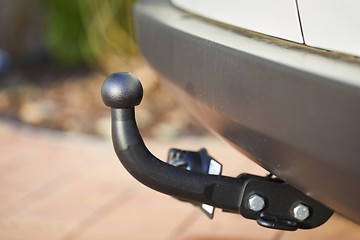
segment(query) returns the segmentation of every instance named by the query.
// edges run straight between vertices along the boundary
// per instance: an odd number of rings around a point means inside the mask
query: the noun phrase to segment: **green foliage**
[[[55,61],[61,64],[68,65],[76,65],[83,62],[83,58],[82,51],[90,51],[86,40],[84,24],[83,26],[80,10],[77,1],[59,0],[45,0],[48,7],[47,36],[47,44],[51,54]]]
[[[44,0],[48,8],[47,41],[48,47],[54,59],[59,63],[65,65],[77,65],[85,62],[98,63],[103,61],[105,57],[111,54],[116,54],[124,57],[136,53],[136,48],[133,40],[134,38],[131,13],[131,8],[135,0]]]

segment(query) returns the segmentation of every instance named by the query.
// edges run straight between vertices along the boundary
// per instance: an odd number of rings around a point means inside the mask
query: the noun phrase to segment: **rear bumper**
[[[331,53],[323,52],[273,38],[266,37],[249,31],[219,26],[188,14],[175,8],[167,0],[141,1],[135,8],[135,17],[139,44],[145,57],[158,73],[166,87],[171,91],[185,108],[207,126],[256,162],[285,181],[342,214],[360,223],[360,189],[354,186],[360,179],[360,163],[357,151],[360,147],[360,64],[355,60]]]

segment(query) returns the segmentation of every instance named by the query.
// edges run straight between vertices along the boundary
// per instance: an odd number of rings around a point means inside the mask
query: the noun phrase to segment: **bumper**
[[[164,84],[176,97],[185,108],[203,123],[256,162],[285,181],[331,208],[353,220],[360,222],[360,189],[354,186],[360,179],[360,163],[357,152],[360,147],[360,63],[350,58],[308,48],[297,44],[263,36],[249,31],[220,26],[188,14],[175,8],[167,0],[141,1],[135,8],[135,17],[139,44],[145,57],[158,73]]]

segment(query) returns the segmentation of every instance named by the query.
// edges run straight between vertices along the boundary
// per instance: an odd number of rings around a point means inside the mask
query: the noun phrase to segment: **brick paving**
[[[210,221],[197,209],[192,206],[146,188],[131,177],[124,169],[116,158],[110,141],[88,136],[67,134],[48,130],[32,128],[0,121],[0,239],[112,239],[151,239],[224,240],[287,239],[360,239],[360,226],[335,215],[327,224],[314,230],[287,233],[261,228],[255,222],[244,219],[239,215],[224,213],[217,211],[214,220]],[[146,144],[156,156],[164,159],[170,147],[197,150],[205,146],[212,156],[220,160],[224,165],[224,174],[234,176],[242,172],[265,174],[265,171],[257,166],[223,142],[211,137],[189,137],[165,142],[152,139],[145,139]]]

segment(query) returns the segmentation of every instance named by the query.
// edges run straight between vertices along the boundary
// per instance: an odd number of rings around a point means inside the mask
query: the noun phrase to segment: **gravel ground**
[[[34,67],[28,67],[12,70],[6,74],[0,75],[0,117],[22,122],[26,124],[71,132],[75,132],[105,136],[109,135],[110,114],[109,109],[105,107],[101,99],[100,90],[106,74],[85,68],[81,69],[62,69],[51,66],[38,64]],[[205,133],[188,115],[181,110],[171,97],[167,95],[158,82],[155,73],[142,61],[136,61],[138,63],[122,68],[126,71],[130,71],[137,75],[142,82],[144,89],[144,98],[141,104],[137,109],[137,119],[139,127],[145,136],[167,139],[190,133],[197,135]]]

